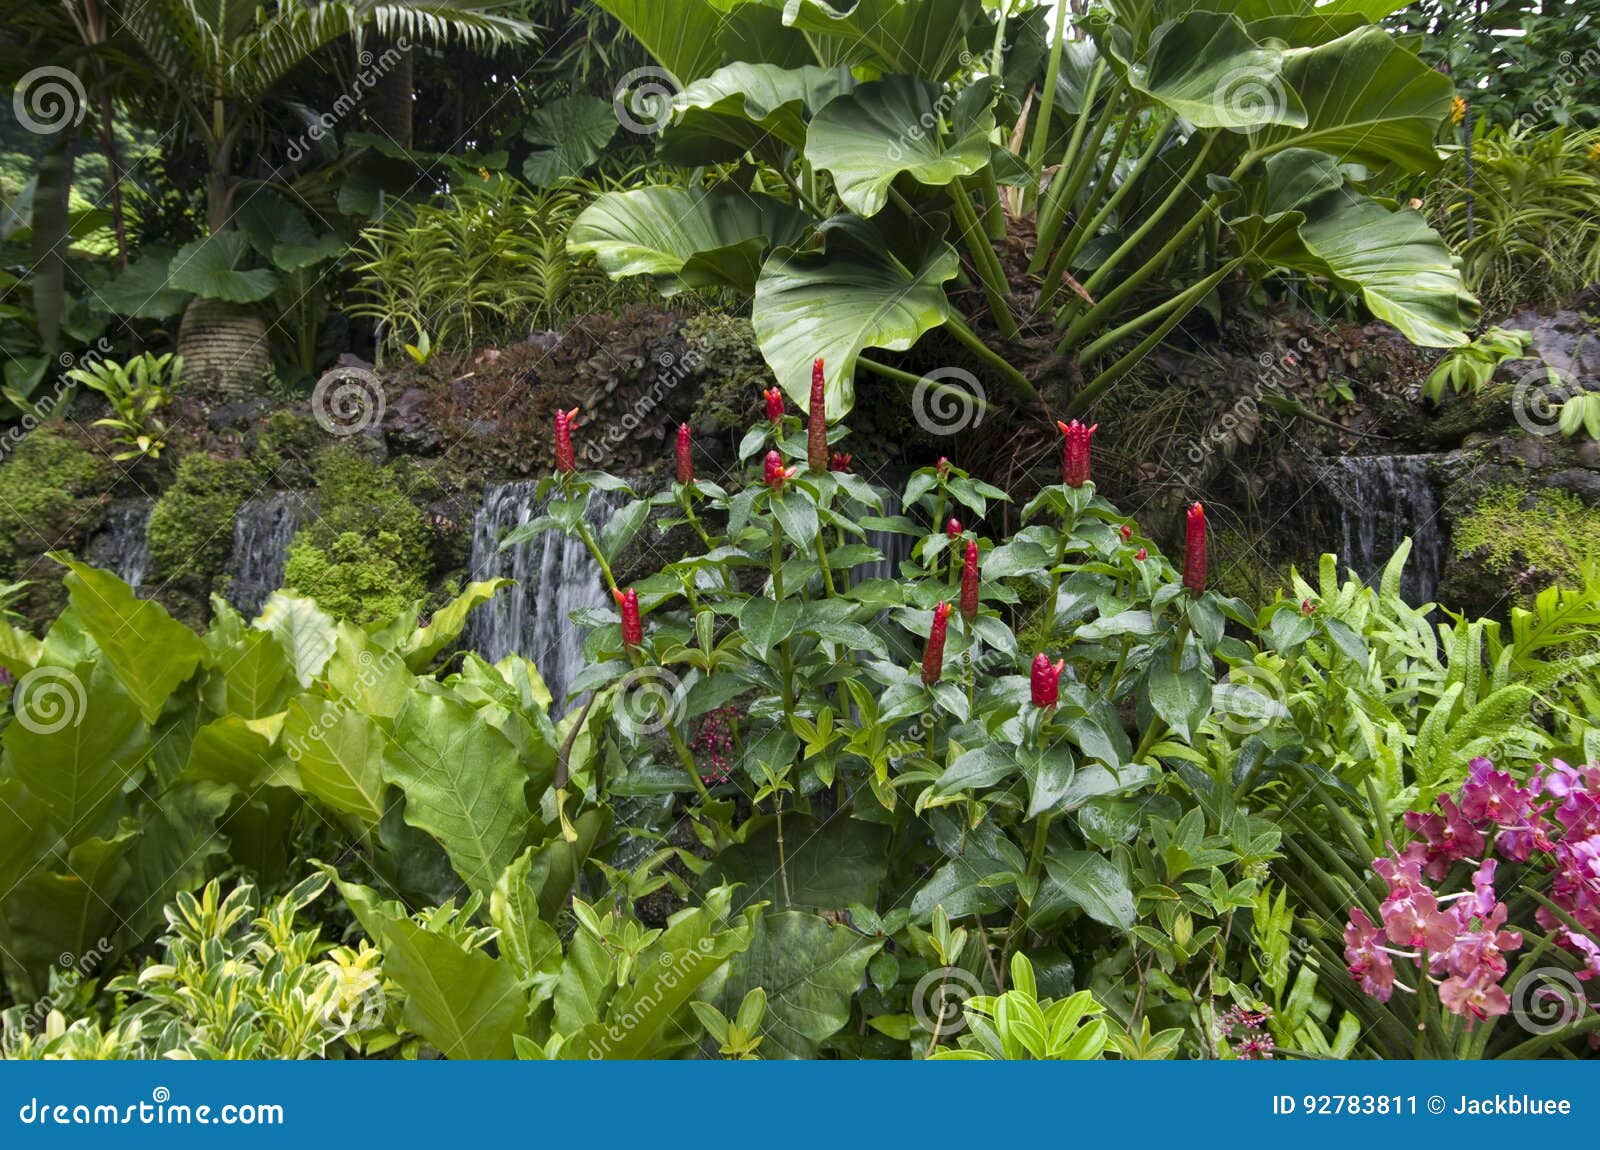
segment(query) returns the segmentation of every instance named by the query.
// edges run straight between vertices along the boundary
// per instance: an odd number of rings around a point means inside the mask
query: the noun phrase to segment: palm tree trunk
[[[373,128],[401,147],[409,149],[413,146],[413,85],[411,53],[408,47],[402,47],[373,28],[364,38],[361,56],[371,62],[364,67],[374,69],[375,81],[367,101],[367,117]],[[388,52],[397,57],[392,64],[384,65]]]

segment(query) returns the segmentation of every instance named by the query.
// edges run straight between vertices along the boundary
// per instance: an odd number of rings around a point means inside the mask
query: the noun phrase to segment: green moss
[[[53,617],[65,600],[54,565],[41,559],[45,552],[56,550],[72,551],[81,545],[100,518],[95,506],[109,479],[107,466],[79,441],[63,431],[47,427],[27,435],[0,468],[0,582],[31,580],[33,584],[19,597],[18,608],[30,624],[41,625]]]
[[[1489,488],[1471,511],[1456,524],[1453,544],[1458,556],[1472,555],[1494,574],[1511,576],[1532,573],[1570,586],[1582,586],[1600,570],[1600,508],[1589,507],[1574,493],[1556,490],[1533,491],[1511,484]]]
[[[190,583],[202,597],[225,566],[232,549],[233,526],[240,504],[259,488],[259,477],[248,461],[220,459],[196,453],[182,459],[175,483],[164,493],[153,509],[146,534],[153,568],[162,578]]]
[[[340,619],[362,624],[395,615],[425,595],[426,588],[419,573],[405,569],[395,557],[403,549],[400,539],[392,532],[380,531],[371,537],[352,531],[338,535],[325,550],[302,533],[291,546],[285,571],[285,584],[297,592],[314,598],[323,609]]]
[[[316,599],[323,608],[340,619],[365,623],[391,614],[425,596],[432,565],[431,540],[426,518],[416,499],[428,497],[432,487],[425,471],[404,462],[390,467],[379,466],[345,445],[326,449],[317,456],[315,474],[319,497],[319,517],[300,531],[290,549],[285,575],[286,586]]]

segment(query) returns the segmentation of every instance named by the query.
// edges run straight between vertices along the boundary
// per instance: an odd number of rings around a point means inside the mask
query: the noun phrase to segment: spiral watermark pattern
[[[1511,993],[1513,1017],[1524,1030],[1535,1035],[1547,1035],[1561,1030],[1577,1021],[1588,1008],[1582,984],[1574,973],[1562,967],[1540,967],[1526,973],[1516,984]]]
[[[316,422],[331,435],[342,438],[361,433],[380,423],[386,410],[386,398],[384,389],[376,374],[364,368],[341,366],[326,371],[315,385],[311,398],[312,411]]]
[[[922,376],[914,386],[911,401],[913,416],[919,427],[933,436],[950,436],[981,425],[987,401],[982,383],[971,373],[961,368],[949,367],[935,370]]]
[[[74,72],[60,66],[46,65],[31,69],[20,78],[13,92],[13,112],[20,124],[32,134],[50,135],[81,123],[86,113],[87,99],[83,85]]]
[[[1212,92],[1212,105],[1219,123],[1230,131],[1246,133],[1279,118],[1288,106],[1288,97],[1280,76],[1255,67],[1245,66],[1231,70],[1219,79]]]
[[[631,672],[618,683],[615,714],[619,727],[634,740],[658,734],[680,718],[683,712],[687,692],[678,676],[661,667],[642,667]]]
[[[1535,362],[1532,366],[1520,373],[1513,388],[1511,402],[1514,420],[1529,434],[1547,436],[1557,433],[1563,405],[1576,393],[1576,389],[1551,368],[1541,362]]]
[[[360,978],[341,977],[335,983],[328,999],[319,1014],[319,1020],[324,1029],[338,1035],[355,1034],[382,1028],[385,1020],[387,1008],[387,998],[378,972],[373,970],[358,971]]]
[[[620,124],[630,132],[642,135],[657,135],[670,124],[674,114],[674,100],[680,89],[671,73],[661,67],[647,66],[634,69],[623,76],[614,90],[613,109]]]
[[[39,666],[25,674],[17,684],[13,696],[13,708],[17,721],[24,729],[39,735],[55,734],[70,725],[77,726],[82,723],[87,706],[86,692],[83,683],[74,673],[62,667]]]
[[[1217,684],[1213,693],[1213,712],[1224,729],[1239,735],[1256,734],[1277,722],[1288,717],[1287,692],[1281,678],[1268,669],[1251,664],[1244,664],[1230,669],[1223,681]]]
[[[940,967],[929,970],[916,984],[911,995],[912,1014],[923,1028],[942,1037],[958,1035],[968,1027],[963,1007],[967,1000],[986,992],[977,976],[959,967]]]

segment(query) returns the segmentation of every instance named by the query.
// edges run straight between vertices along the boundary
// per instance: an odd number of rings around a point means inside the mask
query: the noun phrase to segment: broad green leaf
[[[291,701],[283,724],[282,751],[298,772],[300,788],[332,809],[374,826],[384,815],[382,758],[385,738],[372,717],[309,692]]]
[[[755,900],[820,911],[835,910],[855,903],[874,905],[887,869],[888,828],[839,815],[824,821],[808,815],[789,813],[783,817],[788,903],[784,903],[784,889],[780,874],[776,821],[764,815],[756,825],[746,827],[743,841],[722,850],[700,881],[702,889],[721,884],[737,884],[736,905]]]
[[[408,667],[418,673],[426,669],[438,653],[457,639],[464,629],[470,612],[477,606],[489,600],[502,588],[512,584],[510,579],[494,578],[489,580],[470,583],[465,590],[446,605],[433,613],[428,624],[415,630],[400,646]]]
[[[1174,673],[1165,660],[1159,658],[1152,664],[1147,681],[1149,701],[1155,712],[1185,740],[1192,738],[1194,731],[1204,719],[1211,706],[1212,686],[1204,673],[1196,667]]]
[[[270,785],[293,787],[297,781],[292,766],[283,759],[275,744],[285,722],[282,714],[260,719],[247,719],[237,714],[230,714],[206,724],[194,734],[183,776],[186,780],[222,783],[251,795],[261,786]]]
[[[25,786],[19,777],[0,778],[0,891],[10,891],[37,862],[47,846],[47,812],[43,805]]]
[[[1305,126],[1306,113],[1297,94],[1282,80],[1285,51],[1258,44],[1235,15],[1197,10],[1160,26],[1152,37],[1148,51],[1132,61],[1119,61],[1130,86],[1200,128],[1224,128],[1242,131],[1268,125]]]
[[[809,552],[815,542],[819,527],[816,504],[805,494],[792,489],[775,495],[771,503],[772,512],[792,545],[801,552]]]
[[[994,785],[1021,769],[1023,764],[1016,747],[990,742],[965,751],[956,758],[940,777],[936,786],[936,792],[941,795],[948,795],[964,790],[979,790]]]
[[[190,297],[189,293],[175,289],[170,282],[170,268],[174,255],[173,249],[154,246],[140,248],[140,255],[125,268],[96,290],[97,302],[116,315],[147,319],[166,319],[181,312]]]
[[[388,918],[383,928],[384,973],[406,992],[404,1022],[448,1058],[480,1060],[514,1058],[513,1035],[521,1032],[528,1002],[512,963],[475,950],[469,952],[453,939],[434,934],[407,918]]]
[[[598,161],[619,127],[618,117],[612,105],[595,97],[581,94],[556,99],[533,111],[523,131],[524,139],[541,147],[523,162],[523,177],[534,187],[543,187],[580,174]]]
[[[602,195],[579,216],[568,232],[568,250],[575,254],[591,254],[612,278],[649,274],[663,293],[669,296],[686,289],[729,288],[748,294],[754,290],[764,257],[772,248],[794,244],[804,235],[810,223],[801,212],[775,199],[761,194],[666,187],[653,187]]]
[[[1010,870],[1004,863],[976,850],[968,850],[965,855],[951,859],[933,873],[913,897],[911,908],[912,920],[922,923],[930,921],[936,909],[941,907],[952,920],[974,914],[985,914],[1009,908],[1016,901],[1016,890],[1011,880],[997,877]]]
[[[954,248],[939,240],[908,262],[895,258],[864,222],[842,218],[826,231],[826,252],[778,251],[767,261],[756,284],[752,320],[763,356],[794,403],[808,405],[813,361],[822,356],[826,365],[826,407],[829,423],[841,418],[853,407],[855,362],[865,349],[909,350],[925,332],[945,324],[951,310],[942,285],[957,276],[959,264]]]
[[[105,952],[121,924],[115,908],[131,873],[127,851],[140,833],[127,823],[114,837],[85,839],[67,851],[64,873],[37,869],[10,891],[4,901],[8,967],[19,966],[33,985],[33,998],[42,997],[50,990],[48,971],[59,966],[65,955],[69,966],[80,956]]]
[[[432,835],[445,848],[457,873],[474,890],[487,894],[524,845],[531,820],[524,794],[525,775],[513,745],[499,731],[483,722],[475,710],[450,698],[417,691],[400,716],[394,738],[383,749],[383,780],[401,788],[406,796],[405,822]]]
[[[992,108],[986,103],[963,120],[954,120],[945,135],[941,116],[939,88],[916,77],[896,76],[863,85],[826,105],[812,120],[805,144],[806,159],[817,169],[832,172],[840,198],[857,214],[869,217],[883,209],[895,179],[904,174],[926,186],[941,187],[987,168],[990,160],[990,136],[996,127]]]
[[[114,575],[79,562],[66,561],[69,572],[65,580],[71,603],[121,685],[138,706],[147,723],[155,723],[171,693],[192,675],[206,649],[199,637],[168,614],[156,601],[138,599],[131,588]]]
[[[969,29],[982,18],[979,0],[856,0],[759,0],[769,5],[782,8],[784,24],[825,39],[819,51],[829,63],[875,63],[878,71],[923,76],[940,83],[971,58],[964,57]]]
[[[230,788],[207,783],[182,783],[165,789],[158,804],[151,804],[142,814],[142,833],[133,841],[127,855],[130,871],[122,890],[119,912],[128,935],[135,940],[153,937],[165,925],[164,910],[180,892],[195,890],[228,863],[217,861],[230,858],[236,866],[243,858],[231,819],[226,836],[218,833],[218,824],[236,797]],[[299,802],[293,794],[279,792],[291,802]]]
[[[260,630],[242,630],[236,639],[212,653],[208,660],[213,669],[203,685],[207,702],[217,713],[251,719],[261,718],[281,711],[295,684],[286,654],[274,635]]]
[[[4,668],[11,676],[14,681],[21,678],[38,663],[43,653],[43,643],[28,632],[4,620],[0,620],[0,668]]]
[[[765,660],[779,643],[792,633],[799,620],[801,607],[797,600],[778,601],[758,596],[747,600],[740,614],[740,630],[748,647],[757,658]]]
[[[522,854],[502,873],[490,895],[489,910],[490,920],[500,932],[497,943],[502,958],[512,963],[524,984],[537,973],[555,974],[560,971],[563,955],[560,939],[553,927],[541,918],[538,892],[531,883],[531,867],[537,848],[531,848]]]
[[[270,269],[248,269],[242,266],[248,262],[252,246],[247,235],[238,231],[224,231],[188,243],[177,252],[171,261],[169,284],[173,290],[188,292],[205,298],[237,303],[258,303],[270,297],[278,286],[278,276]]]
[[[728,65],[686,87],[672,102],[677,117],[662,139],[662,154],[672,162],[696,165],[736,160],[747,152],[778,153],[784,146],[799,151],[805,146],[807,121],[834,98],[853,89],[855,82],[847,68],[826,68],[813,65],[797,68],[739,62]]]
[[[1135,920],[1135,904],[1127,880],[1114,863],[1104,855],[1086,851],[1071,851],[1046,858],[1047,881],[1042,887],[1033,911],[1040,913],[1040,903],[1049,904],[1052,900],[1063,896],[1079,906],[1096,921],[1125,930],[1131,928]]]
[[[302,687],[309,687],[334,653],[334,621],[318,608],[312,599],[275,591],[269,598],[252,626],[273,633],[287,654],[297,679]]]
[[[722,60],[723,52],[718,42],[718,36],[727,17],[728,0],[596,0],[597,4],[620,22],[670,74],[677,85],[686,84],[712,72]]]
[[[762,1058],[817,1058],[820,1045],[844,1027],[850,1018],[851,1004],[867,966],[883,944],[883,940],[866,938],[842,926],[833,925],[816,914],[799,911],[784,911],[761,918],[750,948],[735,959],[719,1000],[725,1013],[732,1016],[747,992],[759,987],[766,991],[768,1007],[761,1028],[762,1042],[757,1052]]]
[[[1059,744],[1043,750],[1032,747],[1019,748],[1017,755],[1021,763],[1023,776],[1029,784],[1030,800],[1026,818],[1034,819],[1045,813],[1064,810],[1076,772],[1076,761],[1069,746]]]

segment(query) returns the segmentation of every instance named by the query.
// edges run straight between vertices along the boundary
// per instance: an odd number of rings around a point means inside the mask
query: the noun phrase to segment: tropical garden
[[[9,1059],[1578,1059],[1600,1047],[1600,5],[1513,0],[751,0],[49,0],[7,6],[0,141],[0,1056]]]

